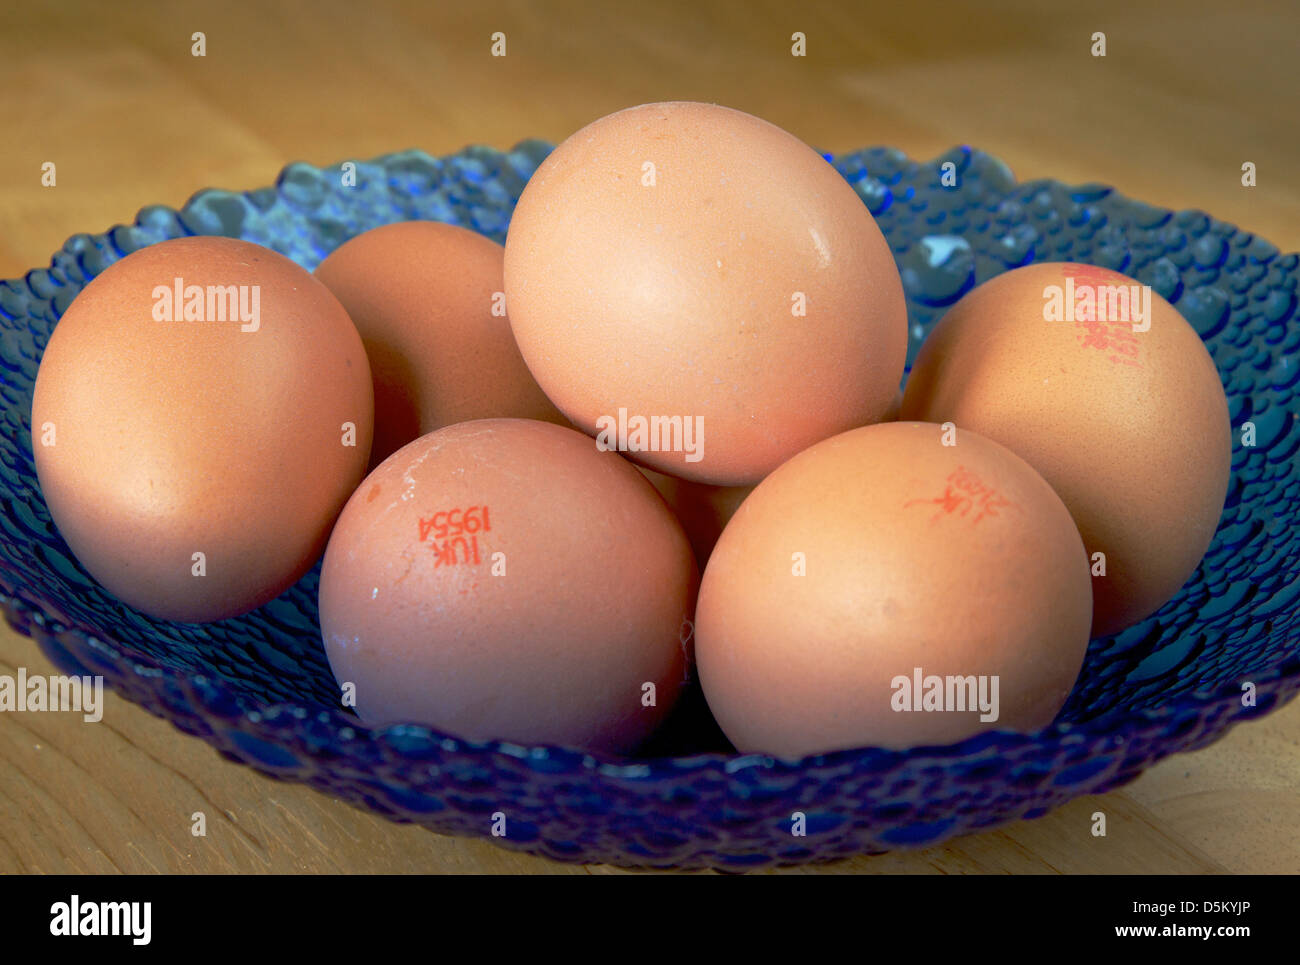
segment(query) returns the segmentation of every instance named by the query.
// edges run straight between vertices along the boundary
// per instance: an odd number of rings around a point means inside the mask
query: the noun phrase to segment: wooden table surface
[[[762,115],[826,151],[889,143],[925,159],[963,142],[996,153],[1021,177],[1105,182],[1153,204],[1207,210],[1293,251],[1300,247],[1300,143],[1296,90],[1300,18],[1295,3],[1109,2],[1062,6],[1029,0],[944,4],[723,3],[698,0],[619,5],[591,2],[276,2],[239,5],[219,3],[33,3],[0,11],[0,80],[6,124],[0,158],[0,278],[43,266],[69,235],[130,221],[146,203],[182,204],[199,187],[247,189],[266,185],[292,159],[324,164],[417,146],[436,155],[476,142],[504,148],[528,136],[559,140],[594,118],[631,104],[668,99],[712,100]],[[619,869],[566,866],[385,821],[300,786],[266,780],[113,695],[99,724],[69,714],[0,713],[0,872],[433,872],[605,873]],[[1300,872],[1300,700],[1200,752],[1167,760],[1118,793],[1075,801],[1045,817],[922,851],[843,861],[815,872]],[[31,641],[2,628],[0,674],[53,672]],[[189,834],[194,811],[207,814],[207,837]],[[1108,836],[1093,838],[1091,814],[1107,814]],[[807,57],[790,55],[795,31],[806,34]],[[1242,164],[1256,164],[1258,186],[1241,185]],[[490,56],[495,31],[506,34],[506,57]],[[1090,55],[1096,31],[1106,34],[1107,57]],[[56,186],[41,186],[43,163],[56,163]],[[206,36],[206,57],[191,56],[195,31]]]

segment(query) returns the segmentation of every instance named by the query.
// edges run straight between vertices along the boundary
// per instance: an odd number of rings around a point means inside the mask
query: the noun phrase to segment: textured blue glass
[[[1125,271],[1172,301],[1204,337],[1227,388],[1233,424],[1255,423],[1256,446],[1235,445],[1228,498],[1213,545],[1188,585],[1153,617],[1113,637],[1092,641],[1081,678],[1055,724],[1032,736],[993,732],[948,747],[896,752],[865,748],[790,762],[717,752],[613,761],[569,749],[468,742],[412,725],[371,731],[340,709],[316,625],[317,567],[285,595],[247,616],[203,627],[155,621],[108,597],[81,568],[53,528],[35,477],[31,446],[31,396],[39,358],[56,321],[86,281],[132,250],[185,234],[224,234],[269,246],[311,270],[342,241],[377,225],[405,219],[448,220],[503,242],[515,200],[551,146],[530,140],[505,153],[477,146],[443,159],[412,151],[325,169],[292,163],[273,187],[245,193],[203,190],[178,211],[156,205],[140,211],[134,224],[69,239],[48,267],[0,284],[0,382],[5,430],[0,438],[0,606],[65,672],[101,674],[120,693],[261,772],[311,785],[363,807],[445,833],[488,836],[495,811],[508,818],[501,845],[557,858],[641,865],[739,869],[919,846],[1046,812],[1072,798],[1118,787],[1167,754],[1206,746],[1235,724],[1273,710],[1300,690],[1300,530],[1296,527],[1300,332],[1297,256],[1197,211],[1173,212],[1124,198],[1106,186],[1017,181],[1000,160],[964,147],[922,164],[890,148],[871,148],[830,159],[875,215],[896,256],[908,298],[911,360],[932,323],[967,290],[1005,270],[1034,261],[1077,260]],[[807,836],[790,835],[795,811],[806,816]],[[957,186],[940,183],[946,161],[956,167]],[[1243,706],[1242,687],[1255,685],[1256,705]]]

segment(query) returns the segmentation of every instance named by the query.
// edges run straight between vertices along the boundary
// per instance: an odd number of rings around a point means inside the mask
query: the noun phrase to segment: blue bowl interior
[[[155,621],[110,598],[82,569],[55,531],[36,482],[31,450],[31,395],[40,355],[55,322],[86,282],[114,261],[144,246],[186,234],[227,235],[266,245],[311,270],[336,246],[364,230],[397,220],[428,219],[460,224],[503,243],[515,201],[550,145],[530,140],[505,153],[477,146],[443,159],[412,151],[323,169],[292,163],[273,187],[245,193],[203,190],[178,211],[158,205],[141,210],[134,224],[70,238],[48,267],[0,284],[0,380],[6,430],[0,440],[0,606],[67,672],[104,674],[108,684],[231,756],[277,777],[305,781],[372,810],[448,832],[487,835],[487,815],[505,807],[515,829],[497,843],[568,860],[737,868],[934,843],[951,835],[1039,814],[1077,795],[1116,787],[1165,754],[1204,745],[1236,722],[1268,711],[1300,690],[1300,531],[1296,526],[1300,320],[1297,316],[1297,256],[1200,212],[1157,209],[1096,184],[1072,187],[1051,180],[1019,184],[1000,160],[964,147],[923,164],[885,147],[828,157],[875,216],[895,255],[908,299],[911,361],[930,326],[966,291],[997,274],[1030,262],[1068,260],[1097,264],[1132,275],[1173,303],[1204,337],[1227,388],[1235,439],[1229,492],[1214,544],[1183,591],[1151,618],[1119,635],[1091,642],[1082,676],[1054,725],[1036,735],[986,734],[954,746],[897,753],[868,748],[791,762],[729,754],[697,691],[642,759],[614,762],[569,749],[470,742],[415,726],[370,731],[337,707],[337,690],[319,639],[316,605],[319,565],[279,599],[244,617],[204,626]],[[789,834],[794,811],[807,817],[807,837]],[[955,187],[940,182],[948,161],[958,177]],[[1240,442],[1247,421],[1254,426],[1254,446]]]

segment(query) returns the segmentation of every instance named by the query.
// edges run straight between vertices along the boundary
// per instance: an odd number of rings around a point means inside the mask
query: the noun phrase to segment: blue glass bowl
[[[1114,637],[1092,641],[1079,683],[1055,723],[1035,735],[993,732],[950,746],[899,752],[863,748],[790,762],[724,752],[698,701],[656,756],[616,761],[565,748],[470,742],[414,725],[371,730],[340,709],[317,628],[318,567],[282,597],[242,618],[202,627],[151,620],[106,595],[80,567],[53,527],[33,471],[30,401],[39,359],[56,320],[87,281],[128,252],[182,234],[221,234],[261,243],[312,269],[338,244],[366,229],[400,219],[456,222],[503,242],[515,200],[551,145],[530,140],[505,153],[478,147],[441,159],[413,151],[322,169],[292,163],[274,186],[246,193],[203,190],[178,211],[159,206],[142,209],[134,224],[71,238],[46,268],[0,284],[0,383],[3,393],[0,606],[67,673],[103,675],[109,686],[235,759],[277,778],[303,782],[399,821],[415,821],[442,833],[490,836],[497,812],[506,818],[500,845],[556,858],[633,865],[740,869],[933,844],[952,836],[1038,816],[1076,796],[1117,788],[1166,755],[1205,746],[1236,723],[1274,710],[1300,690],[1300,527],[1296,527],[1300,321],[1297,317],[1297,257],[1198,211],[1171,212],[1122,197],[1106,186],[1016,181],[1001,161],[965,147],[923,164],[885,147],[829,158],[875,215],[895,254],[908,296],[912,357],[932,322],[967,290],[997,274],[1032,261],[1076,259],[1134,275],[1174,304],[1204,337],[1226,384],[1235,436],[1230,489],[1214,543],[1191,581],[1153,617]],[[1242,446],[1239,428],[1253,422],[1255,446]],[[791,835],[796,811],[805,818],[806,836]],[[948,161],[957,186],[940,182]]]

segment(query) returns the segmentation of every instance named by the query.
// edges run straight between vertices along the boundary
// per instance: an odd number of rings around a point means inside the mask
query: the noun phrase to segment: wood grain
[[[0,161],[0,278],[42,266],[69,235],[129,221],[147,203],[180,204],[202,186],[247,189],[269,184],[288,160],[328,163],[417,146],[436,155],[476,142],[504,148],[528,136],[559,140],[597,116],[631,104],[674,98],[716,101],[760,114],[826,151],[886,143],[927,158],[963,142],[996,153],[1021,177],[1105,182],[1154,204],[1211,211],[1292,251],[1300,247],[1300,129],[1296,125],[1297,7],[1281,2],[1050,5],[1031,1],[883,4],[680,1],[616,7],[595,2],[280,2],[233,7],[225,2],[7,5],[0,13],[0,79],[7,129]],[[98,725],[68,714],[0,714],[0,872],[422,872],[623,873],[620,869],[564,865],[383,820],[303,787],[266,780],[113,695]],[[1300,701],[1200,752],[1167,760],[1121,791],[1073,802],[1044,818],[928,849],[791,870],[782,873],[1116,873],[1300,872]],[[53,671],[31,642],[0,629],[0,673]],[[1107,33],[1107,57],[1089,55],[1093,31]],[[492,32],[507,34],[507,57],[490,57]],[[808,57],[789,55],[794,31],[807,35]],[[192,32],[206,33],[207,57],[190,56]],[[41,187],[41,164],[57,164],[57,187]],[[1245,161],[1258,165],[1258,187],[1240,185]],[[1107,814],[1108,836],[1093,838],[1091,814]],[[207,836],[191,835],[193,813],[206,814]]]

